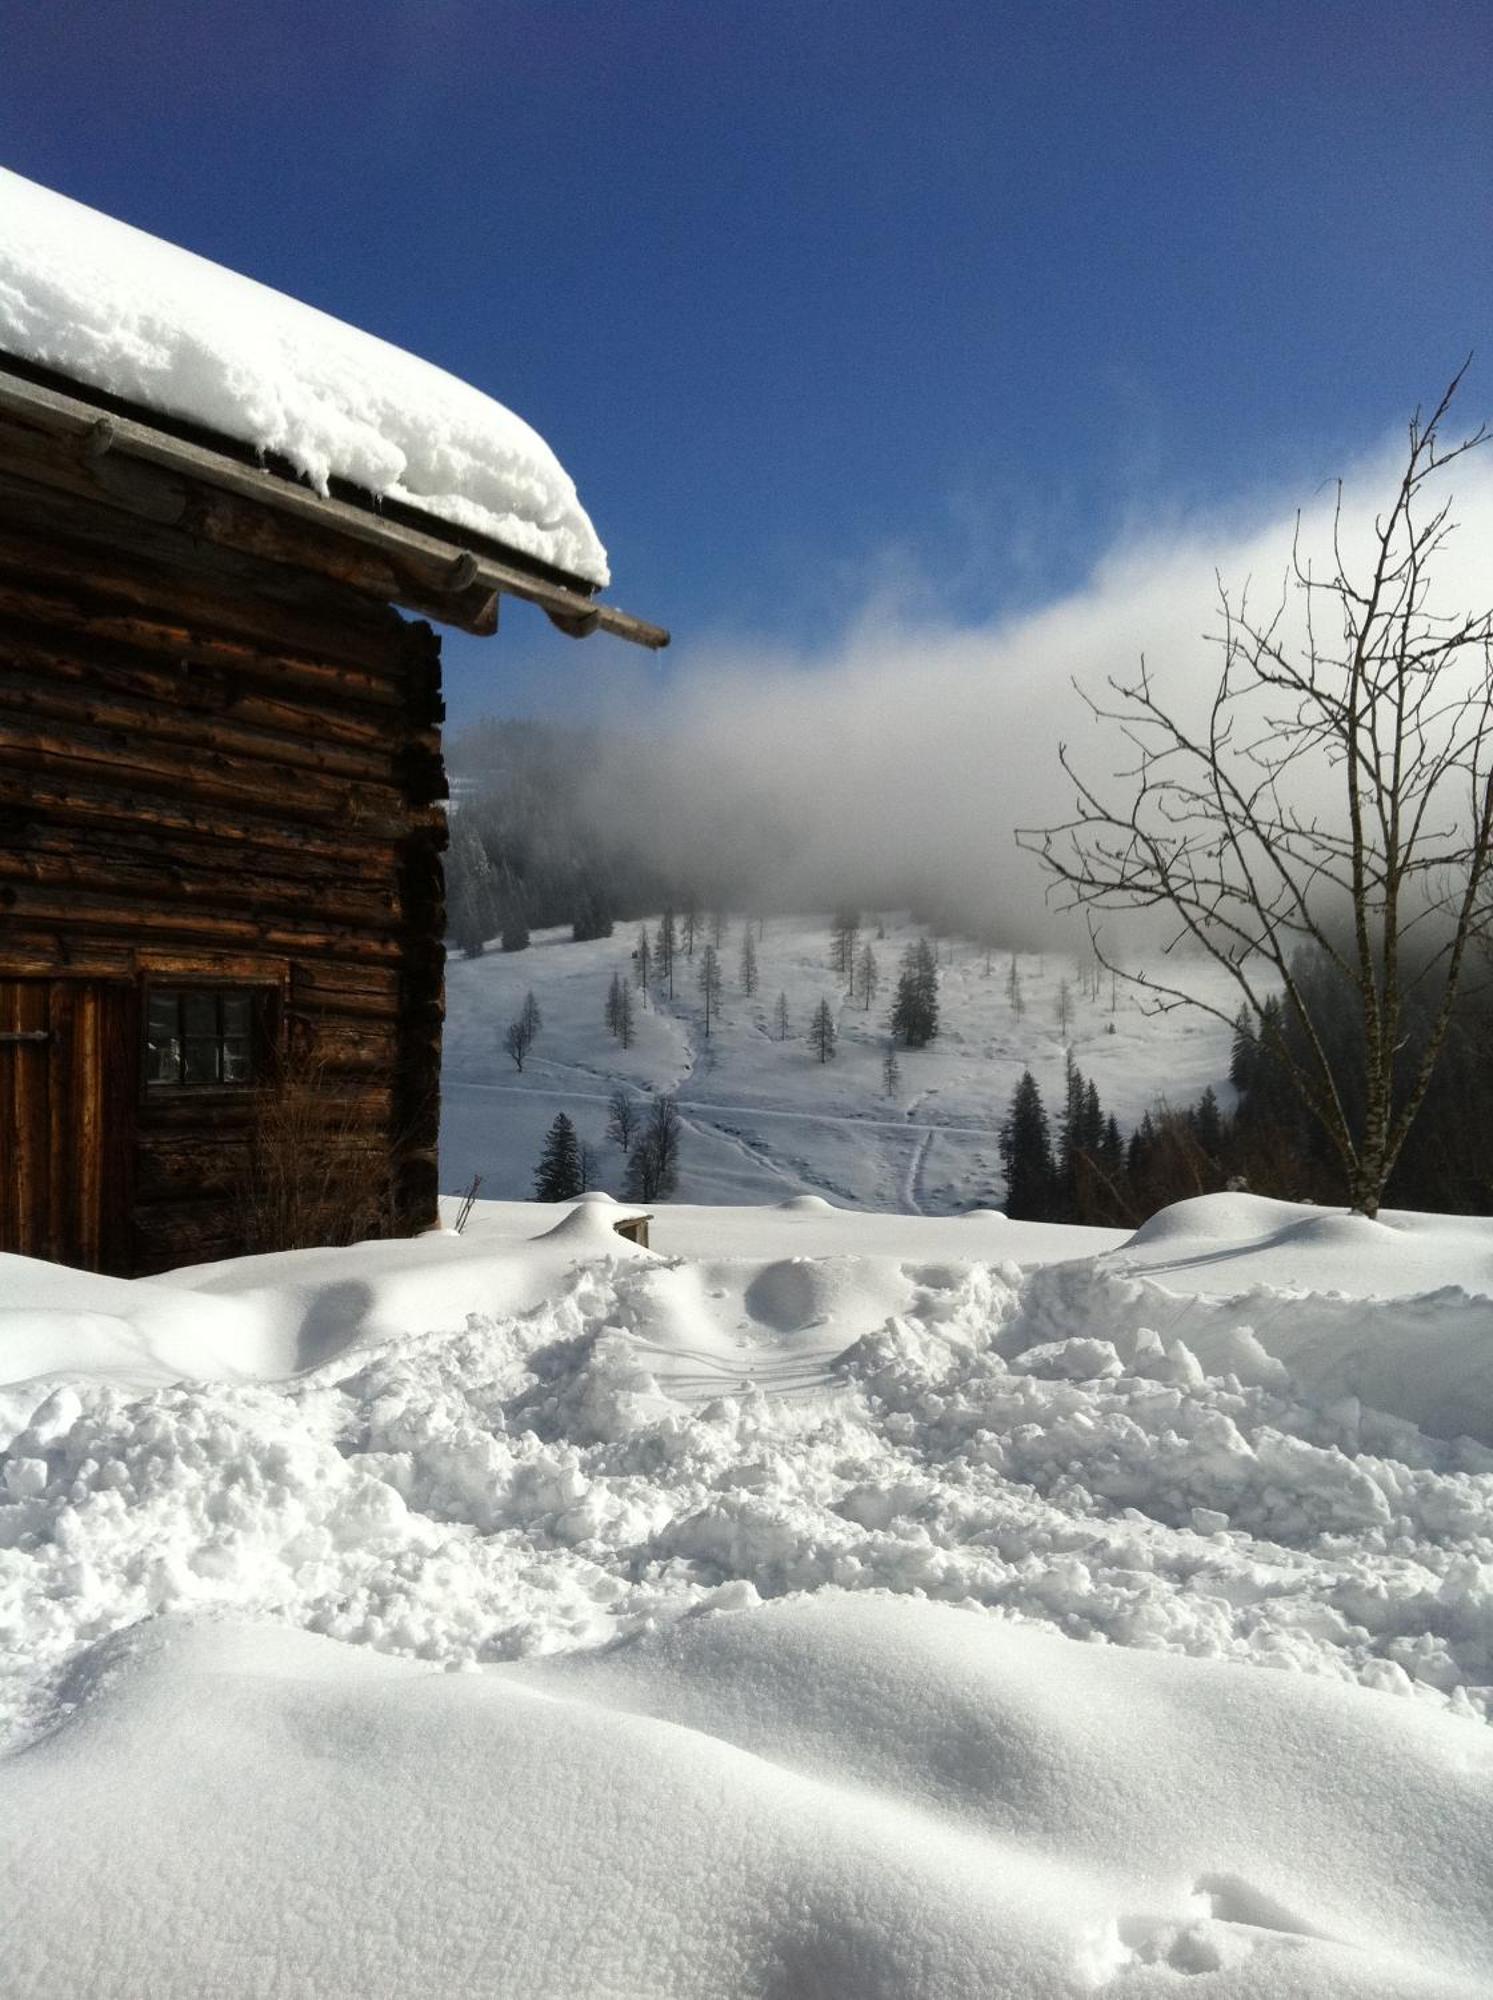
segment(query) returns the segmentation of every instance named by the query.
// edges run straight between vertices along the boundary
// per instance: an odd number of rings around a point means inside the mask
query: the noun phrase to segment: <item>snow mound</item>
[[[1073,1642],[941,1606],[829,1595],[699,1620],[599,1657],[450,1676],[277,1629],[160,1622],[95,1649],[74,1668],[49,1735],[0,1765],[0,1847],[7,1877],[7,1989],[16,1995],[150,1993],[159,2000],[243,1990],[248,1942],[263,1990],[374,2000],[427,1991],[461,1995],[821,1996],[821,2000],[1068,2000],[1075,1992],[1168,1995],[1190,1974],[1221,2000],[1309,1994],[1329,2000],[1484,1994],[1493,1950],[1493,1741],[1450,1719],[1342,1687]]]
[[[563,467],[543,439],[511,411],[437,367],[245,277],[0,169],[0,349],[100,390],[281,456],[325,493],[332,477],[482,534],[594,584],[608,582],[606,555]]]
[[[810,1194],[800,1194],[784,1200],[776,1205],[782,1212],[814,1215],[834,1213],[833,1205],[821,1196]]]

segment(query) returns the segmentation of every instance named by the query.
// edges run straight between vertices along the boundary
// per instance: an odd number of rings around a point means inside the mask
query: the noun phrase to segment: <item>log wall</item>
[[[244,1086],[145,1089],[138,1064],[145,984],[236,982],[273,995],[274,1040],[334,1084],[347,1171],[376,1188],[377,1227],[400,1234],[434,1220],[443,960],[439,642],[429,628],[336,581],[212,545],[182,529],[14,475],[0,472],[0,980],[101,982],[134,1024],[109,1061],[107,1122],[133,1132],[126,1165],[114,1168],[102,1263],[142,1273],[247,1248],[242,1187],[259,1098]]]

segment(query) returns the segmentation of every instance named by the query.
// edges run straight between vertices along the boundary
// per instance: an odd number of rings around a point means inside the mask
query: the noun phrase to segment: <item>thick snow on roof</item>
[[[92,387],[284,457],[324,492],[331,476],[477,532],[594,584],[609,581],[606,554],[568,476],[544,440],[516,415],[476,389],[413,355],[225,268],[0,169],[0,350]]]

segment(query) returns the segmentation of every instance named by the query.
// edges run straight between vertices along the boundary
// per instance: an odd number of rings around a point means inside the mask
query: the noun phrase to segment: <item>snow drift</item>
[[[615,1236],[616,1204],[595,1196],[570,1208],[482,1204],[467,1235],[244,1260],[128,1285],[10,1258],[0,1270],[0,1502],[0,1820],[11,1892],[10,1990],[133,1994],[450,1992],[786,1995],[1163,1993],[1204,1972],[1218,1994],[1472,1994],[1493,1960],[1488,1714],[1493,1707],[1493,1448],[1491,1224],[1397,1216],[1376,1225],[1229,1196],[1182,1205],[1119,1246],[1057,1263],[1072,1235],[990,1219],[857,1216],[825,1206],[660,1211],[650,1254]],[[183,1377],[192,1314],[203,1338],[195,1380]],[[1310,1288],[1354,1273],[1358,1295]]]

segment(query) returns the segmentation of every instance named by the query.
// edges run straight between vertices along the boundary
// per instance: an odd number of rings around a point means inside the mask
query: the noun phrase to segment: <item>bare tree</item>
[[[527,1054],[533,1039],[533,1031],[521,1017],[508,1025],[503,1037],[503,1048],[512,1059],[517,1070],[522,1072]]]
[[[1486,427],[1444,446],[1438,433],[1462,379],[1458,373],[1428,418],[1412,418],[1403,468],[1361,565],[1349,567],[1339,487],[1329,565],[1318,575],[1303,550],[1300,522],[1281,600],[1266,616],[1220,585],[1222,667],[1204,719],[1192,726],[1167,703],[1145,665],[1088,706],[1128,742],[1131,764],[1111,788],[1081,777],[1063,746],[1060,760],[1076,791],[1073,817],[1061,826],[1018,834],[1066,888],[1066,906],[1086,909],[1096,949],[1106,964],[1097,916],[1107,909],[1159,908],[1176,921],[1173,941],[1189,940],[1223,966],[1293,1088],[1336,1152],[1351,1207],[1372,1216],[1429,1085],[1447,1033],[1470,941],[1486,929],[1493,848],[1493,611],[1432,609],[1432,570],[1454,527],[1449,500],[1426,494],[1432,476],[1487,440]],[[1345,1077],[1330,1059],[1320,992],[1352,1009],[1359,1045],[1358,1074]],[[1114,967],[1163,1009],[1188,1003],[1231,1023],[1237,1002],[1204,1002],[1154,973]],[[1310,782],[1326,771],[1336,792],[1330,807],[1313,805]],[[1304,979],[1306,962],[1329,968],[1329,981]],[[1299,638],[1286,614],[1300,612]]]
[[[613,1091],[609,1099],[606,1134],[625,1154],[629,1151],[638,1123],[638,1106],[636,1100],[624,1089],[620,1087]]]
[[[1055,1005],[1054,1016],[1061,1037],[1066,1042],[1070,1035],[1073,1018],[1073,999],[1070,981],[1066,976],[1060,979]]]

